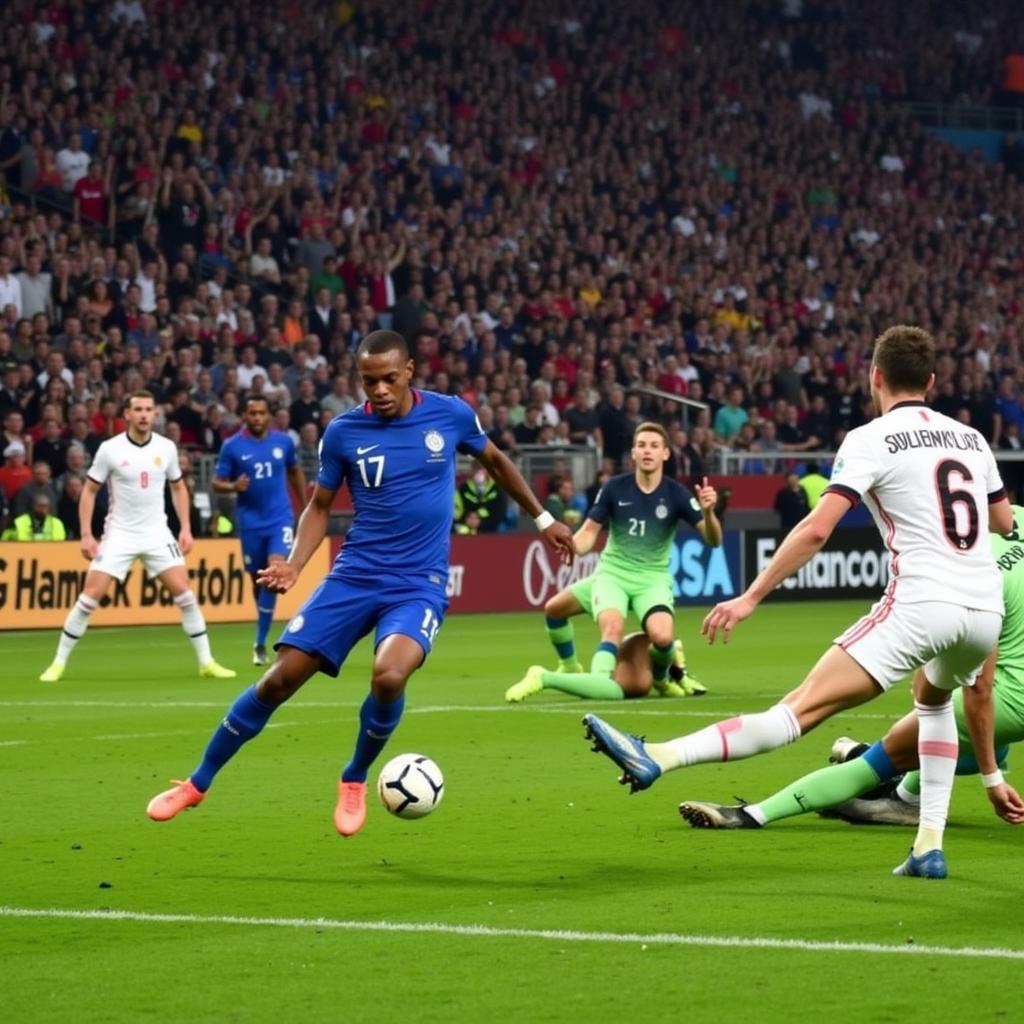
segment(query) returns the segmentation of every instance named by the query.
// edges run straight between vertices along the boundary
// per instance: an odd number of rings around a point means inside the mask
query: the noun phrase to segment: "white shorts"
[[[106,534],[101,542],[99,552],[90,565],[90,570],[97,570],[113,577],[122,582],[136,559],[141,560],[149,576],[155,578],[168,569],[185,565],[185,560],[177,543],[170,531],[165,529],[162,533],[156,532],[149,536]]]
[[[870,612],[834,640],[886,691],[909,672],[923,666],[928,680],[935,687],[946,690],[972,685],[985,659],[998,642],[1003,616],[997,612],[966,608],[946,602],[895,603],[887,596],[873,606]]]

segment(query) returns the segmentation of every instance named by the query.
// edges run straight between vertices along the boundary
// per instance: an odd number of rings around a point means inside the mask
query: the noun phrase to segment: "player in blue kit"
[[[257,575],[261,584],[280,594],[290,589],[325,536],[335,492],[346,481],[353,497],[355,518],[332,569],[294,617],[276,645],[277,659],[260,680],[238,697],[211,738],[201,762],[189,778],[155,797],[146,808],[151,819],[165,821],[202,801],[215,776],[245,742],[260,733],[274,711],[319,670],[335,677],[355,642],[375,629],[375,643],[370,692],[362,706],[354,754],[342,770],[334,821],[341,836],[355,835],[366,821],[367,772],[401,719],[406,681],[429,655],[447,607],[446,587],[454,502],[456,452],[470,453],[534,520],[546,542],[570,564],[574,555],[572,531],[547,513],[511,461],[485,436],[472,409],[460,399],[411,389],[414,365],[403,337],[393,331],[375,331],[362,340],[357,353],[357,367],[368,401],[333,420],[324,434],[317,485],[300,519],[289,559],[271,563]]]
[[[236,519],[246,571],[252,576],[258,616],[253,665],[267,664],[266,640],[275,609],[276,593],[257,582],[257,573],[275,561],[283,561],[290,550],[294,536],[294,515],[288,492],[289,483],[300,507],[306,502],[306,480],[297,460],[294,443],[287,434],[269,430],[270,412],[266,398],[254,394],[246,400],[244,412],[245,428],[225,441],[217,462],[213,489],[218,493],[233,493],[237,495]]]

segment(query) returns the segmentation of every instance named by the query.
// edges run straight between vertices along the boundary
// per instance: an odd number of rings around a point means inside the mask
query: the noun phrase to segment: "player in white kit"
[[[734,626],[752,614],[759,603],[822,548],[850,506],[864,500],[882,535],[890,556],[891,582],[873,610],[836,639],[799,686],[766,712],[733,718],[665,743],[646,743],[589,714],[584,720],[588,737],[623,770],[622,780],[635,790],[647,788],[665,772],[700,763],[741,759],[788,744],[832,715],[868,701],[915,669],[914,689],[922,786],[919,832],[910,855],[894,874],[946,878],[947,870],[942,843],[958,750],[957,731],[950,696],[957,687],[971,685],[1000,632],[1003,613],[1001,585],[987,536],[989,529],[1004,534],[1013,528],[1012,513],[989,445],[977,430],[930,410],[923,400],[934,381],[935,352],[932,337],[920,328],[897,325],[877,338],[870,375],[872,396],[879,417],[846,435],[835,460],[831,481],[820,502],[784,540],[772,560],[741,596],[714,606],[701,628],[711,644],[720,632],[727,643]],[[972,740],[991,752],[993,736],[980,725]]]
[[[201,676],[212,678],[233,678],[236,673],[219,665],[212,657],[204,618],[190,586],[184,558],[194,543],[189,526],[189,497],[179,466],[176,446],[169,440],[153,433],[154,399],[149,391],[136,391],[128,398],[125,410],[127,430],[104,442],[98,449],[80,499],[81,551],[91,562],[82,591],[65,620],[55,659],[39,679],[44,682],[56,682],[62,677],[71,651],[87,629],[89,620],[114,580],[123,581],[136,558],[142,561],[149,575],[162,581],[182,615],[182,625],[196,653]],[[96,495],[105,482],[109,485],[109,508],[101,543],[93,537],[91,525]],[[164,496],[167,481],[182,529],[177,540],[171,535],[165,511]]]

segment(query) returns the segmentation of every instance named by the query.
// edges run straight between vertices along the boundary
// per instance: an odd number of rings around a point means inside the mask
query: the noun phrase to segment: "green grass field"
[[[338,681],[316,677],[224,771],[202,806],[165,825],[150,822],[143,813],[149,797],[190,771],[223,711],[248,679],[251,626],[215,627],[213,648],[220,662],[242,670],[240,682],[196,679],[189,645],[177,628],[96,629],[85,638],[60,685],[38,684],[57,639],[50,633],[0,634],[0,769],[4,782],[0,826],[0,1012],[4,1021],[475,1021],[488,1016],[511,1021],[616,1020],[658,1021],[807,1020],[917,1021],[942,1019],[953,999],[971,1021],[1013,1018],[1024,946],[1020,931],[1022,833],[996,820],[976,779],[958,781],[947,843],[952,878],[941,883],[890,877],[913,837],[905,829],[859,829],[814,817],[790,820],[759,832],[721,833],[691,831],[675,810],[681,798],[755,799],[825,761],[832,739],[844,733],[871,740],[911,705],[907,688],[829,723],[795,746],[749,761],[677,772],[646,793],[628,797],[609,762],[589,752],[579,721],[585,710],[604,710],[614,722],[657,738],[680,734],[729,714],[765,707],[797,681],[831,637],[864,609],[850,604],[764,607],[723,650],[699,645],[696,610],[679,615],[692,669],[712,690],[702,699],[587,704],[547,693],[518,708],[503,705],[502,692],[531,662],[551,661],[539,614],[452,618],[446,623],[431,662],[411,683],[406,716],[387,753],[429,753],[446,772],[443,807],[422,822],[401,822],[373,804],[365,831],[347,841],[331,825],[336,776],[352,747],[357,709],[365,691],[370,647],[361,645]],[[592,650],[593,629],[578,627],[581,650]]]

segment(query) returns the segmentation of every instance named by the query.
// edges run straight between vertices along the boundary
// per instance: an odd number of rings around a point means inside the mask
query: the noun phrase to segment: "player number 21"
[[[368,488],[379,488],[381,484],[385,459],[384,455],[358,459],[357,463],[363,484]],[[369,464],[370,473],[366,470]]]
[[[646,520],[630,517],[629,522],[629,536],[645,536]]]

